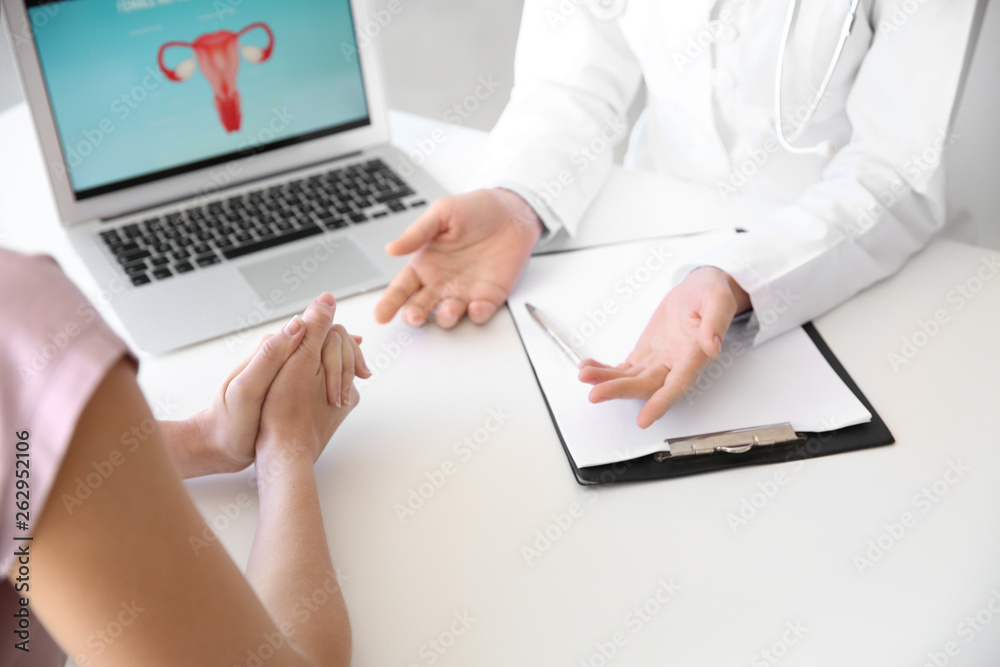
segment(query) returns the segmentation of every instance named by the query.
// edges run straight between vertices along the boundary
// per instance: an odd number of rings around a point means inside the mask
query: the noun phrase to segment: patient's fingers
[[[327,392],[327,399],[329,404],[336,407],[341,407],[343,402],[342,369],[343,362],[342,347],[342,336],[336,328],[331,328],[328,332],[322,351],[322,364],[326,376]]]
[[[355,375],[363,379],[367,379],[371,377],[372,373],[367,365],[363,352],[360,347],[360,336],[351,336],[350,339],[354,348],[355,370]]]
[[[232,380],[244,370],[257,353],[262,345],[270,338],[271,334],[265,334],[260,340],[252,353],[240,362],[227,376],[223,383],[224,386],[228,385]]]
[[[334,297],[328,293],[323,293],[307,307],[301,318],[305,323],[306,334],[300,348],[316,355],[315,359],[320,359],[328,332],[332,324],[336,309],[336,303]]]
[[[352,405],[352,391],[354,387],[355,367],[355,360],[353,343],[348,335],[341,335],[341,340],[342,344],[341,349],[342,364],[341,373],[341,402],[347,405]]]
[[[245,366],[226,386],[224,397],[227,403],[231,401],[248,402],[259,406],[263,402],[272,383],[283,366],[303,341],[305,328],[300,317],[296,316],[277,334],[265,337]]]

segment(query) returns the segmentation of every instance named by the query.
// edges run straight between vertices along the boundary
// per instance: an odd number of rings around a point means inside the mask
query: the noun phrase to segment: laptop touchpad
[[[308,245],[304,248],[255,263],[239,267],[240,272],[253,288],[261,300],[275,299],[276,291],[291,303],[312,299],[324,291],[336,294],[341,294],[383,276],[383,272],[350,237],[340,237]]]

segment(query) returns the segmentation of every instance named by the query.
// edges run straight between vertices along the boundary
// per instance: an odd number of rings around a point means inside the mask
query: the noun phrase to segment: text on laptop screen
[[[37,49],[70,180],[78,200],[219,163],[238,155],[273,149],[370,124],[349,0],[69,0],[61,2],[28,2]]]

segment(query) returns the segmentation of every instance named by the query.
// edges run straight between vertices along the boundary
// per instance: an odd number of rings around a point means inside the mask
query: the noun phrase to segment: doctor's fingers
[[[399,310],[422,286],[422,280],[408,262],[393,279],[386,289],[375,308],[375,318],[377,322],[383,324],[389,322]]]
[[[506,299],[502,299],[498,302],[492,299],[481,298],[473,300],[469,305],[468,312],[470,320],[477,324],[483,324],[489,321],[495,314]]]
[[[595,385],[589,394],[589,399],[593,404],[615,399],[634,398],[647,399],[653,395],[663,384],[669,370],[662,366],[645,369],[637,375],[609,380]]]
[[[406,324],[415,327],[423,326],[428,320],[436,307],[440,301],[440,291],[435,288],[424,286],[410,300],[403,310],[403,319]]]
[[[640,366],[632,366],[625,368],[600,367],[591,365],[585,367],[581,367],[578,378],[583,382],[590,384],[597,384],[611,380],[629,377],[634,377],[641,373],[644,369]]]
[[[624,370],[632,367],[632,363],[626,361],[614,366],[600,362],[592,358],[587,358],[580,362],[580,368],[588,367],[592,367],[604,369],[611,369]]]
[[[736,313],[736,304],[731,292],[726,289],[712,289],[705,297],[701,310],[701,321],[697,334],[699,344],[706,355],[711,358],[717,358],[721,353],[722,343]]]
[[[489,321],[507,300],[511,288],[498,283],[488,278],[481,278],[470,287],[468,313],[470,320],[477,324],[484,324]]]
[[[483,298],[474,299],[468,302],[461,297],[447,297],[441,301],[434,313],[434,321],[444,329],[450,329],[460,322],[463,315],[468,314],[470,320],[477,324],[484,324],[492,318],[506,299],[502,297],[498,300]]]
[[[419,217],[397,238],[385,246],[385,250],[389,255],[396,256],[411,254],[431,241],[445,230],[447,202],[439,199],[433,202],[423,214]]]
[[[660,388],[655,391],[641,410],[637,418],[637,424],[642,428],[647,428],[660,418],[694,385],[704,365],[697,359],[692,357],[684,360],[674,367],[667,375]]]
[[[444,329],[449,329],[455,326],[467,312],[468,306],[466,301],[457,297],[447,297],[442,300],[438,306],[434,314],[435,322]]]

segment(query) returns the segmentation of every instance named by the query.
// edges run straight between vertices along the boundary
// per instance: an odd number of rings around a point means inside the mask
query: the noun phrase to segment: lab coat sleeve
[[[780,210],[747,233],[739,235],[686,267],[715,266],[727,272],[749,293],[759,327],[758,344],[813,319],[881,279],[894,273],[944,226],[946,214],[945,183],[942,156],[955,140],[975,140],[953,136],[951,127],[976,12],[976,0],[923,2],[902,26],[890,21],[891,3],[876,3],[872,18],[876,31],[847,99],[846,111],[853,128],[850,140],[827,165],[822,180],[807,189],[795,203]]]
[[[595,18],[582,0],[525,0],[515,60],[514,85],[508,105],[490,135],[486,184],[510,189],[525,198],[537,212],[551,238],[562,229],[574,234],[584,213],[609,175],[615,145],[628,133],[627,112],[641,80],[640,68],[616,22]]]

